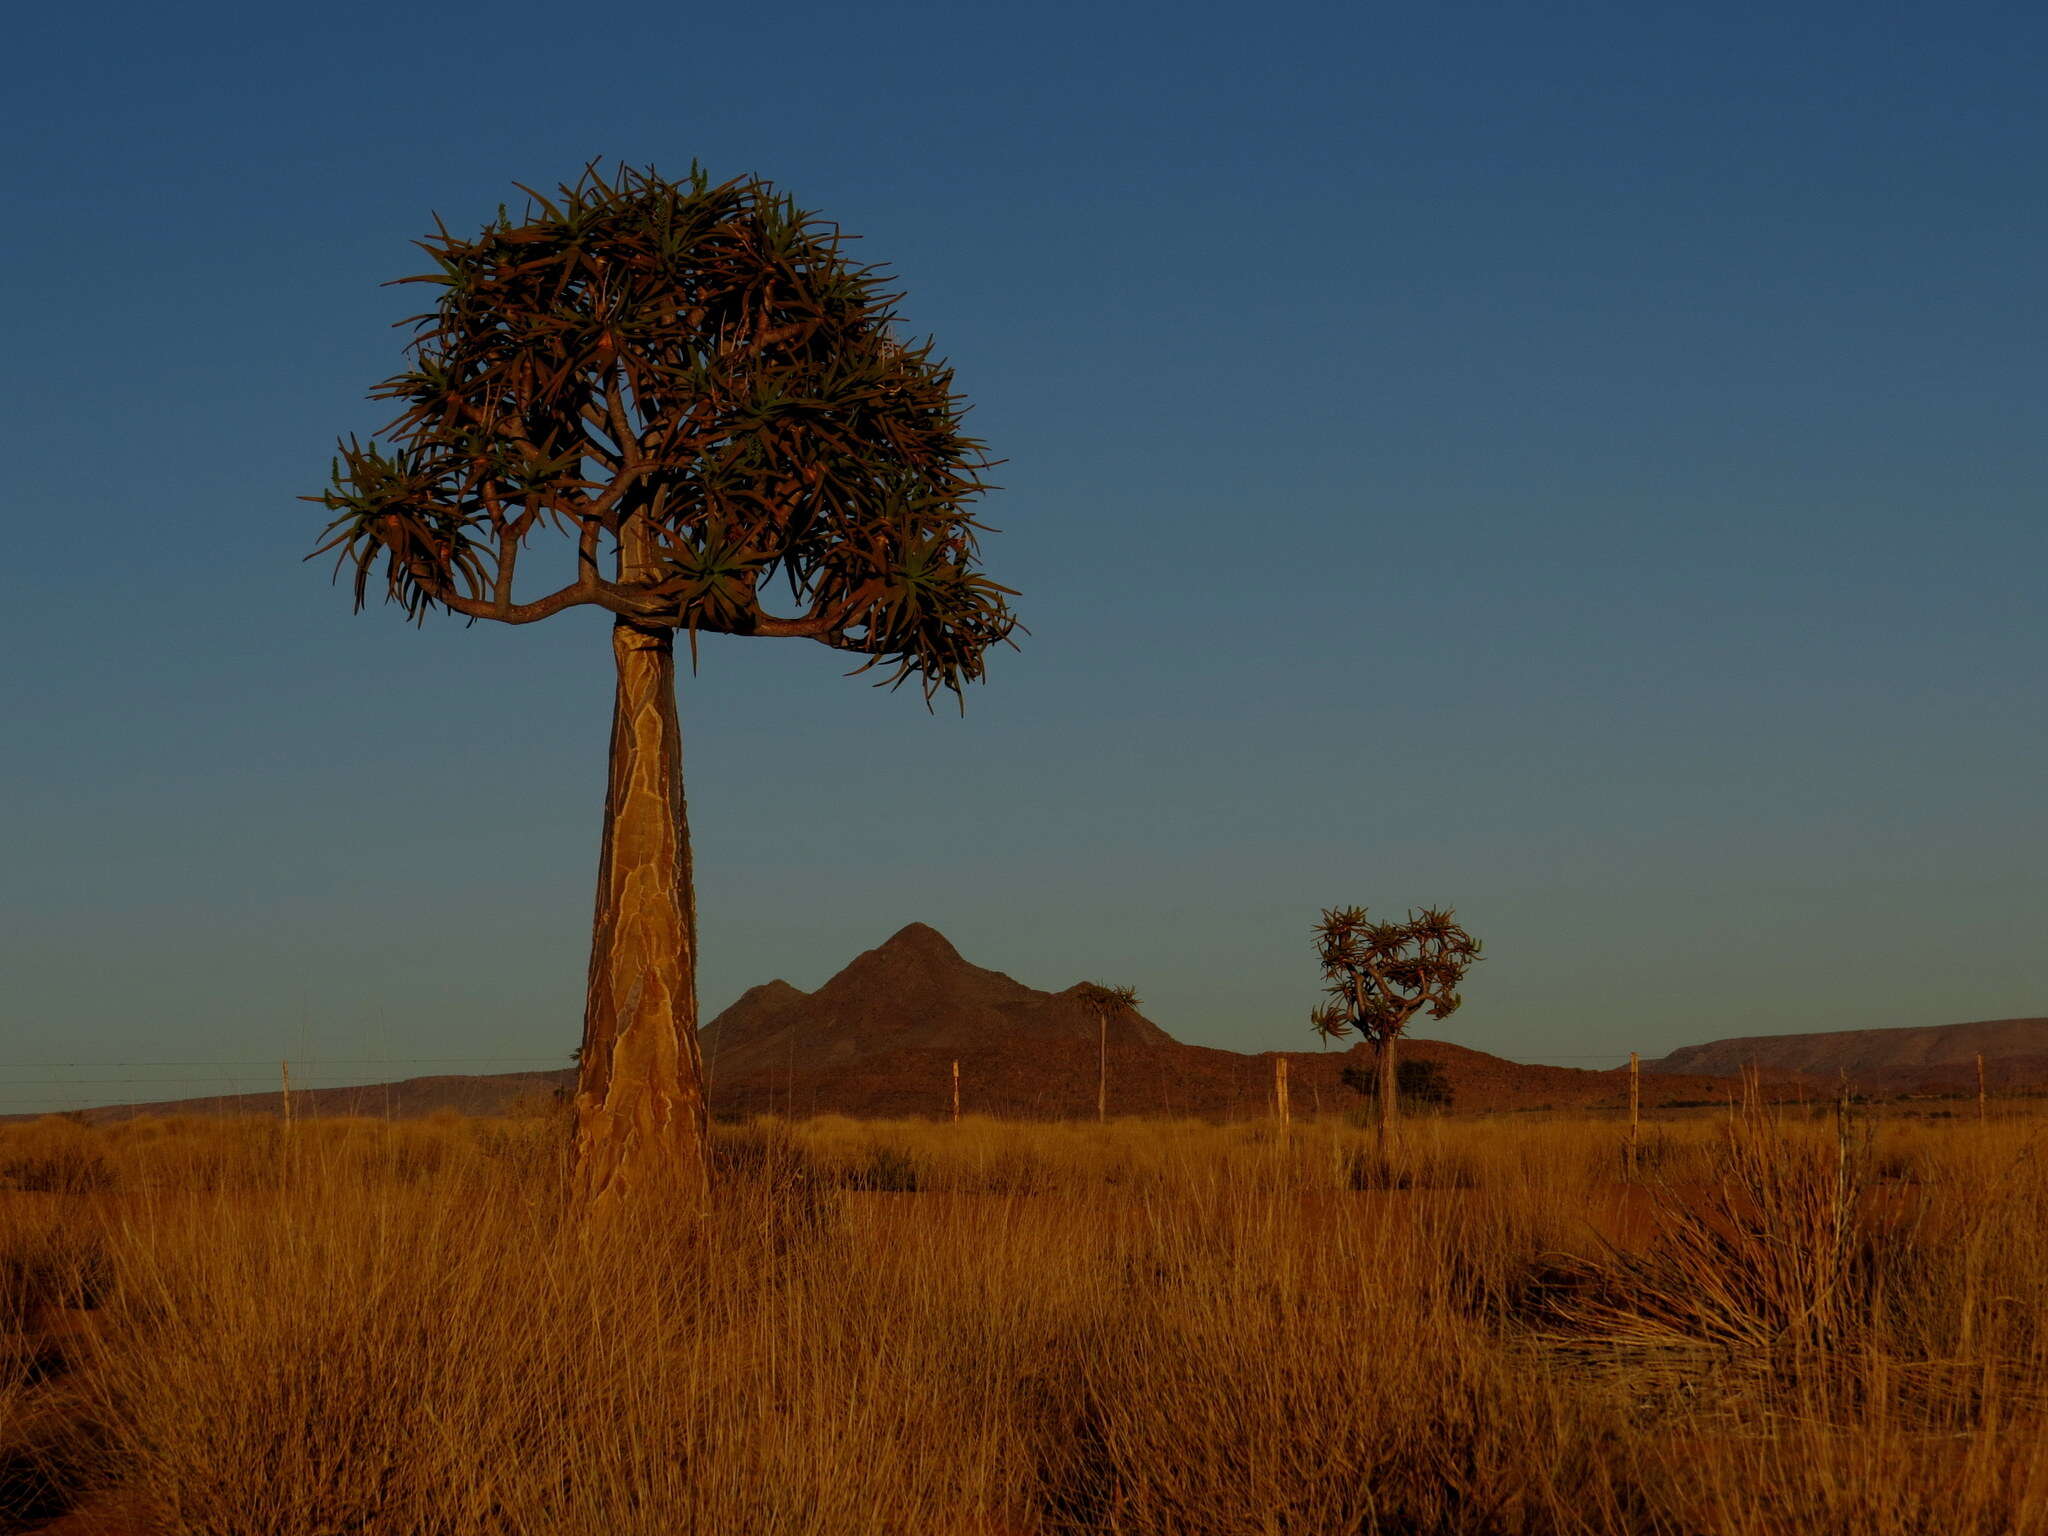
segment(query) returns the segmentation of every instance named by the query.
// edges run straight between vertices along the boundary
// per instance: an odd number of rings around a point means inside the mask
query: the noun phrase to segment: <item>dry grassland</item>
[[[400,1124],[169,1121],[0,1127],[0,1297],[8,1355],[0,1379],[0,1488],[22,1521],[108,1487],[139,1531],[198,1536],[871,1536],[1332,1536],[1336,1533],[1671,1533],[1675,1536],[2048,1532],[2048,1123],[2025,1117],[1852,1125],[1759,1113],[1652,1126],[1638,1183],[1622,1181],[1617,1126],[1591,1118],[1413,1121],[1385,1167],[1362,1132],[1337,1124],[1273,1126],[763,1123],[720,1131],[721,1210],[708,1233],[649,1228],[601,1249],[564,1224],[561,1128],[545,1118]]]

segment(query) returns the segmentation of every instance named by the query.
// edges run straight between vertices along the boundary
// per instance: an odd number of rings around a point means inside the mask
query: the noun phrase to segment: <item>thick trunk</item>
[[[612,629],[617,685],[577,1106],[575,1195],[592,1217],[630,1208],[689,1214],[702,1210],[708,1198],[707,1123],[702,1066],[696,1032],[695,921],[671,630],[640,628],[621,620]]]

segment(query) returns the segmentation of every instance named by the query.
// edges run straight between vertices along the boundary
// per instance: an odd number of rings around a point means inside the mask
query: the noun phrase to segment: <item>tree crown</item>
[[[679,183],[624,165],[608,176],[594,164],[551,196],[532,191],[522,216],[504,210],[472,240],[438,230],[420,243],[434,270],[397,280],[438,289],[433,308],[411,320],[410,365],[371,391],[401,408],[380,439],[341,441],[322,504],[334,515],[318,551],[353,569],[358,608],[374,580],[415,620],[436,609],[519,624],[590,604],[652,628],[809,638],[889,667],[884,684],[916,677],[927,696],[982,678],[985,652],[1017,629],[1002,588],[978,571],[974,500],[986,489],[984,445],[965,433],[951,369],[924,343],[899,342],[883,272],[849,259],[845,235],[756,177],[715,184],[697,167]],[[533,598],[516,591],[520,552],[545,531],[574,540],[574,566]],[[786,591],[787,613],[769,611],[770,588]]]
[[[1092,981],[1084,981],[1075,988],[1076,995],[1083,1005],[1102,1017],[1113,1017],[1141,1005],[1134,986],[1112,986]]]
[[[1327,997],[1310,1015],[1311,1027],[1326,1038],[1342,1038],[1356,1031],[1369,1040],[1383,1041],[1399,1035],[1416,1012],[1426,1010],[1432,1018],[1443,1019],[1462,1005],[1458,987],[1468,968],[1481,957],[1481,945],[1455,921],[1451,909],[1410,910],[1406,921],[1373,921],[1363,907],[1326,908],[1314,931]]]

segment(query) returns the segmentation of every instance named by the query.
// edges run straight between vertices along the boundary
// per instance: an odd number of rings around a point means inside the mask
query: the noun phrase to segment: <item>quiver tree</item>
[[[1088,981],[1079,984],[1075,989],[1076,996],[1095,1018],[1098,1025],[1098,1066],[1097,1123],[1106,1123],[1107,1085],[1107,1031],[1110,1021],[1136,1009],[1140,1004],[1135,988],[1130,986],[1114,986]]]
[[[608,612],[617,685],[577,1103],[577,1192],[592,1212],[617,1207],[648,1188],[701,1205],[706,1183],[704,1084],[696,1037],[696,933],[675,692],[674,636],[706,633],[802,639],[856,654],[890,686],[914,679],[927,698],[983,678],[985,652],[1014,631],[1007,592],[977,570],[974,504],[989,460],[962,428],[963,403],[931,345],[899,342],[880,270],[852,262],[840,232],[754,178],[714,185],[698,170],[679,183],[623,166],[610,177],[596,168],[465,240],[441,227],[422,243],[434,270],[398,281],[430,286],[434,307],[410,321],[409,366],[371,392],[399,409],[378,440],[344,440],[321,502],[333,515],[321,547],[352,573],[358,608],[374,587],[416,621],[433,612],[525,625],[580,606]]]
[[[1404,922],[1371,922],[1365,907],[1326,908],[1314,930],[1327,999],[1310,1014],[1311,1026],[1326,1039],[1344,1038],[1356,1031],[1376,1047],[1375,1125],[1382,1148],[1398,1109],[1397,1042],[1416,1013],[1426,1011],[1433,1020],[1447,1017],[1462,1004],[1458,989],[1469,966],[1480,958],[1480,944],[1454,921],[1450,909],[1411,911]]]

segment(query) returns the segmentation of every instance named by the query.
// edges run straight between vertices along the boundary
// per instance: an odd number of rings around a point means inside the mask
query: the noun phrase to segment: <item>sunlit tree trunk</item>
[[[1396,1055],[1397,1033],[1387,1030],[1379,1041],[1376,1137],[1380,1152],[1385,1152],[1392,1125],[1397,1115],[1397,1084]]]
[[[672,629],[641,627],[620,619],[612,632],[617,684],[577,1104],[575,1196],[590,1216],[653,1208],[685,1218],[704,1209],[708,1198],[707,1115],[697,1034],[695,910],[681,768],[681,736],[676,703]]]

